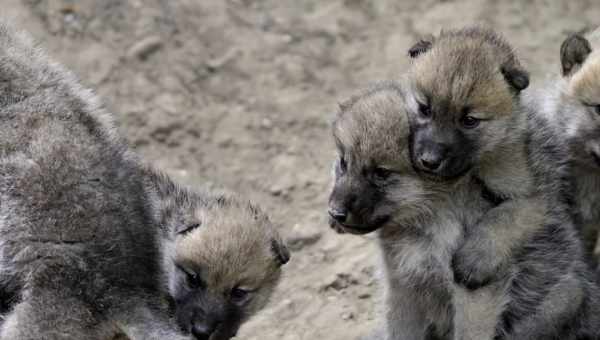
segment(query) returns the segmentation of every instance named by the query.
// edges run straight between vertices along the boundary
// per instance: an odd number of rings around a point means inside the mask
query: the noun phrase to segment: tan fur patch
[[[279,268],[272,246],[273,239],[281,242],[270,221],[262,213],[256,214],[243,203],[234,202],[221,205],[217,204],[207,207],[200,207],[196,209],[194,218],[202,225],[177,241],[176,250],[177,262],[185,263],[200,264],[202,269],[202,276],[209,288],[218,291],[227,291],[237,286],[243,287],[249,290],[256,290],[268,281],[278,280]]]
[[[427,91],[427,95],[434,97],[436,101],[445,102],[450,105],[449,110],[461,111],[466,107],[471,108],[472,115],[480,119],[488,119],[512,114],[512,93],[500,70],[497,54],[497,49],[481,37],[475,37],[468,39],[462,36],[449,36],[434,43],[431,51],[417,58],[411,71],[411,75],[414,79],[418,90]],[[453,107],[458,102],[462,107]]]
[[[410,164],[408,152],[408,138],[401,138],[408,135],[408,124],[403,102],[400,93],[394,93],[390,89],[369,94],[357,101],[352,106],[334,126],[334,135],[342,145],[353,148],[353,157],[360,159],[369,159],[376,162],[379,166],[406,169]],[[404,153],[397,153],[401,149]]]
[[[580,69],[573,76],[570,81],[567,89],[568,93],[583,103],[591,105],[600,104],[600,51],[593,51],[588,57]]]

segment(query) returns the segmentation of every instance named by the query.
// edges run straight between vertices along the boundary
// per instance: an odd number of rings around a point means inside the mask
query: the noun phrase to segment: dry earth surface
[[[371,81],[398,77],[407,65],[406,49],[423,34],[438,32],[442,28],[484,22],[504,32],[523,56],[537,84],[557,70],[559,44],[567,33],[600,22],[600,3],[595,0],[558,1],[482,0],[448,1],[421,0],[387,1],[346,0],[323,1],[309,0],[218,0],[94,0],[2,0],[2,13],[30,32],[56,59],[75,71],[87,85],[95,89],[117,117],[122,135],[147,159],[185,183],[227,187],[261,203],[270,213],[293,248],[293,260],[286,268],[286,275],[269,308],[243,327],[238,339],[272,340],[355,339],[376,325],[378,292],[376,243],[373,237],[340,236],[328,229],[325,216],[333,148],[327,123],[338,102]]]

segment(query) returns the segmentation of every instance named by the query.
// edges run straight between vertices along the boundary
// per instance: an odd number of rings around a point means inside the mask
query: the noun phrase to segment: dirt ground
[[[87,85],[95,89],[117,117],[121,132],[146,159],[186,183],[224,187],[241,192],[267,209],[289,242],[294,254],[284,279],[269,308],[245,325],[237,338],[247,340],[354,339],[376,325],[378,293],[377,267],[378,257],[374,237],[340,236],[329,230],[326,221],[326,201],[330,183],[330,165],[334,152],[327,124],[339,101],[371,81],[398,77],[407,65],[406,51],[420,35],[472,23],[486,23],[504,32],[523,56],[536,82],[544,81],[544,74],[558,72],[558,49],[566,33],[600,23],[600,3],[596,0],[557,1],[436,0],[335,0],[331,1],[303,0],[128,0],[2,0],[3,14],[31,32],[56,59],[75,71]]]

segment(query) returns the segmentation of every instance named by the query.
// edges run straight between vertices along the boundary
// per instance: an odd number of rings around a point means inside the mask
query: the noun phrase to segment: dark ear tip
[[[287,247],[279,241],[274,239],[271,242],[271,247],[273,252],[275,256],[276,261],[278,262],[279,266],[282,266],[288,263],[291,257],[291,255]]]

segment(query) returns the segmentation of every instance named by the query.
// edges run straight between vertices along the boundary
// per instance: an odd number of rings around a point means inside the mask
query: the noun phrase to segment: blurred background
[[[260,203],[278,224],[294,253],[285,277],[269,308],[243,327],[237,338],[247,340],[354,339],[377,324],[377,252],[373,236],[364,237],[337,235],[326,224],[326,205],[334,150],[327,124],[339,101],[373,81],[398,77],[408,65],[407,50],[423,34],[434,33],[445,27],[458,27],[472,23],[486,23],[506,34],[532,73],[533,86],[558,73],[559,46],[567,33],[600,24],[600,3],[596,0],[552,1],[440,0],[340,0],[328,1],[306,0],[129,0],[1,0],[3,14],[31,33],[54,58],[76,72],[84,83],[98,92],[117,119],[121,132],[134,148],[148,160],[184,183],[228,187]]]

